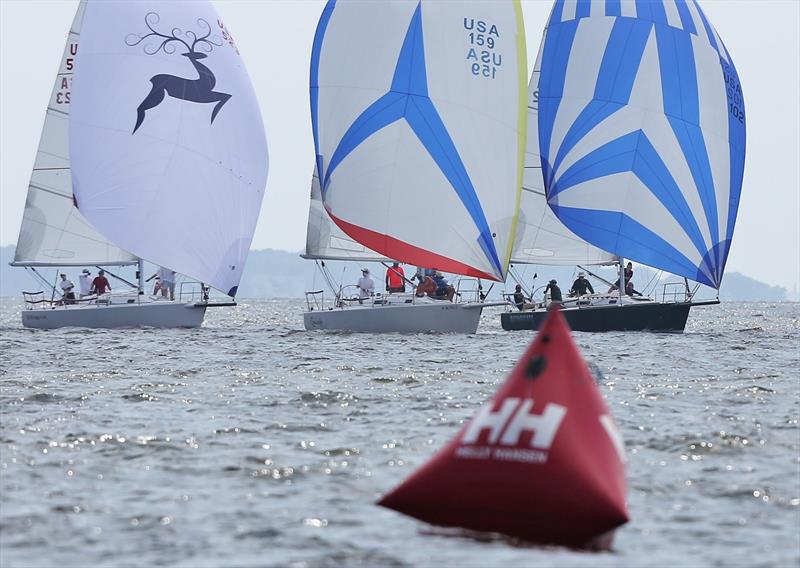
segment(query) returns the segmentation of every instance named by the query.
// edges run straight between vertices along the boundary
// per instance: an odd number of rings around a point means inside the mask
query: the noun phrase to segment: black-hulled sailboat
[[[556,2],[546,29],[529,87],[529,130],[524,191],[525,229],[511,262],[551,265],[619,265],[617,292],[564,298],[562,313],[574,331],[646,330],[683,332],[691,306],[720,303],[718,299],[697,302],[688,280],[719,290],[730,248],[741,191],[745,152],[745,117],[741,86],[734,64],[719,36],[696,3],[653,2],[642,4],[609,3],[573,4]],[[658,300],[625,294],[623,263],[625,258],[684,278],[684,285]],[[502,327],[508,330],[537,329],[547,313],[548,299],[502,315]]]

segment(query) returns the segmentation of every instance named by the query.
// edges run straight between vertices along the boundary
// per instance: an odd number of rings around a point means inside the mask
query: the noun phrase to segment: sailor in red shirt
[[[111,287],[109,282],[104,275],[104,270],[99,270],[97,278],[96,276],[92,283],[92,293],[99,295],[105,294],[107,290],[110,291]]]
[[[386,288],[387,292],[405,292],[405,276],[403,268],[399,264],[398,262],[394,262],[391,268],[387,269],[385,280]]]

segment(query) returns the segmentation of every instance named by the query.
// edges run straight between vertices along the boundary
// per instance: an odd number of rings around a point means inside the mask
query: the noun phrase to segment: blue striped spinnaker
[[[740,81],[729,52],[695,0],[557,0],[552,11],[542,57],[538,131],[544,182],[549,205],[561,221],[583,239],[604,250],[719,289],[730,247],[741,191],[745,151],[745,114]]]

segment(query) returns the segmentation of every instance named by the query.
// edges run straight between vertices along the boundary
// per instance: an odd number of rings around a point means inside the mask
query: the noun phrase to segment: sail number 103
[[[466,59],[470,64],[472,74],[479,77],[494,79],[499,69],[502,65],[502,54],[495,52],[500,35],[497,26],[482,20],[464,17],[463,22],[464,28],[467,32],[468,47]]]

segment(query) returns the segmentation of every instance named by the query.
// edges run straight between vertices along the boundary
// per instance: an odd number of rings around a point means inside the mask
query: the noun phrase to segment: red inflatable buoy
[[[488,401],[452,441],[402,484],[384,497],[379,504],[433,524],[500,533],[533,542],[559,544],[574,547],[608,548],[614,529],[628,521],[622,442],[593,377],[573,341],[563,316],[555,309],[544,323],[538,335],[494,397]]]

